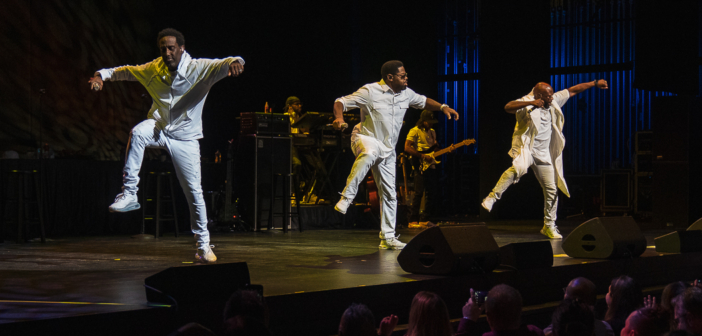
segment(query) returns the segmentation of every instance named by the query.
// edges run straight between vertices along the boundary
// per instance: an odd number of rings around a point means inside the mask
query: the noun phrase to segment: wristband
[[[444,104],[443,103],[440,107],[440,110],[443,112],[444,107],[448,107],[448,105]]]

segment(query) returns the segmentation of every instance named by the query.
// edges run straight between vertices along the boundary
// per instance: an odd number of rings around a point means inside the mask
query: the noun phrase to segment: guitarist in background
[[[428,110],[423,110],[417,123],[409,132],[405,142],[404,151],[413,157],[414,175],[414,193],[409,214],[409,220],[410,226],[416,225],[420,221],[427,221],[427,219],[432,213],[434,209],[435,197],[437,196],[438,174],[434,163],[424,172],[421,171],[421,160],[428,162],[432,162],[432,156],[422,153],[427,153],[431,150],[435,150],[438,144],[435,130],[430,127],[439,121],[434,118],[433,112]],[[422,196],[426,191],[425,212],[420,216],[420,208]]]

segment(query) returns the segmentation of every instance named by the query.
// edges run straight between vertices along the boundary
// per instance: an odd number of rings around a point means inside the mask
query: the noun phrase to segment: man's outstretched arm
[[[453,109],[448,106],[449,105],[443,104],[443,105],[432,99],[428,98],[427,97],[425,105],[425,109],[432,111],[442,111],[447,117],[450,121],[452,119],[452,115],[457,121],[459,118],[459,114]]]
[[[567,89],[570,93],[570,97],[572,97],[584,91],[593,87],[597,87],[600,89],[608,89],[608,84],[606,80],[602,79],[598,79],[598,80],[578,84]]]
[[[542,99],[535,99],[537,100],[524,101],[518,100],[512,101],[506,104],[504,108],[507,113],[515,114],[516,112],[517,111],[528,106],[543,107],[544,103]]]
[[[90,88],[95,91],[99,91],[102,90],[105,80],[114,81],[138,81],[138,78],[134,74],[134,72],[142,72],[148,68],[149,63],[138,66],[130,66],[130,65],[107,69],[103,69],[95,72],[93,77],[89,80]]]

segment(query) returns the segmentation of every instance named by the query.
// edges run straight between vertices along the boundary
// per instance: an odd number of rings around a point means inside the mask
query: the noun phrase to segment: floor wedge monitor
[[[553,263],[553,251],[551,242],[547,240],[541,241],[511,243],[500,248],[500,265],[515,269],[524,269],[545,268],[552,267]]]
[[[569,256],[575,258],[608,259],[635,257],[639,256],[646,250],[646,239],[642,234],[637,223],[630,217],[597,217],[583,223],[576,228],[563,240],[562,247],[565,253]]]
[[[700,218],[692,224],[686,229],[689,231],[698,230],[702,230],[702,218]]]
[[[202,265],[171,267],[146,278],[145,283],[147,300],[151,302],[169,304],[179,304],[199,302],[214,302],[225,301],[238,289],[243,288],[251,282],[248,268],[245,262],[237,263],[225,263]]]
[[[702,251],[702,230],[678,230],[659,237],[655,237],[655,246],[656,252],[663,253],[683,253],[698,252]]]
[[[407,244],[398,257],[398,262],[404,271],[412,273],[445,275],[450,274],[460,274],[490,272],[499,264],[499,247],[487,227],[483,223],[476,225],[465,225],[428,228],[417,235]]]

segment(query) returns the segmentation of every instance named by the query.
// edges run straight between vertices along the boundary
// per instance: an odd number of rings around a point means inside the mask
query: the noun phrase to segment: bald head
[[[553,96],[554,92],[552,87],[548,83],[542,82],[538,82],[533,89],[534,99],[541,99],[544,103],[544,107],[548,108],[553,100]]]
[[[542,93],[540,94],[546,93],[549,89],[551,93],[552,91],[553,93],[553,89],[550,85],[550,84],[544,82],[540,82],[536,84],[534,88],[534,93]]]
[[[514,330],[518,329],[521,323],[522,301],[522,295],[514,288],[505,284],[501,284],[492,288],[487,295],[489,299],[485,301],[485,306],[488,323],[493,331]]]
[[[570,282],[566,288],[565,299],[577,300],[576,299],[590,306],[594,306],[596,302],[596,287],[592,281],[583,277],[579,277],[574,279]]]

